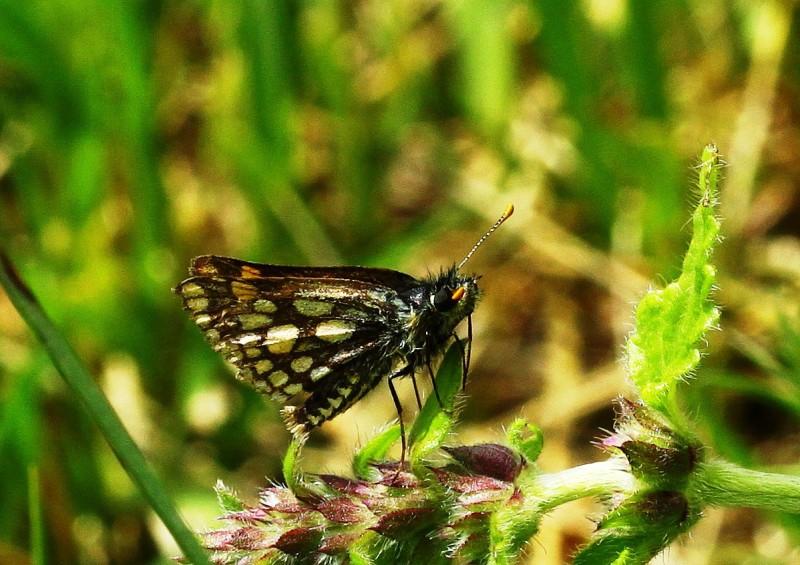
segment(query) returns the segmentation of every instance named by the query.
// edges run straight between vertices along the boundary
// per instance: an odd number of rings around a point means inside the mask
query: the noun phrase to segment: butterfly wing
[[[352,266],[337,267],[293,266],[255,263],[227,257],[207,255],[193,258],[190,268],[190,275],[199,276],[218,276],[236,278],[277,279],[282,278],[350,281],[363,283],[392,289],[400,294],[419,286],[418,280],[402,272],[384,268]]]
[[[237,369],[237,376],[271,398],[283,402],[297,394],[305,397],[299,405],[286,407],[284,414],[293,432],[303,433],[344,411],[376,385],[397,359],[402,336],[398,332],[398,321],[409,308],[400,294],[420,285],[416,279],[397,271],[359,267],[300,267],[258,264],[217,256],[195,258],[190,269],[191,277],[176,287],[175,292],[182,297],[184,306],[216,351],[224,355]]]

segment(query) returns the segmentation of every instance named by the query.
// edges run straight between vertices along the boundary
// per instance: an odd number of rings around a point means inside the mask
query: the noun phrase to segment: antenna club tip
[[[464,265],[483,242],[509,217],[514,213],[514,205],[509,203],[504,212],[491,228],[483,235],[464,258],[456,267],[456,272]],[[452,296],[453,300],[457,300],[461,297],[456,295],[458,291]]]

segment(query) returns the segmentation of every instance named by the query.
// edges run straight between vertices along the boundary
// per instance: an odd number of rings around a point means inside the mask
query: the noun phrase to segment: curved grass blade
[[[170,532],[187,559],[196,565],[210,565],[208,558],[195,537],[180,517],[173,503],[160,481],[127,431],[116,413],[71,346],[47,317],[32,293],[19,277],[5,253],[0,249],[0,283],[17,310],[47,351],[55,367],[82,402],[90,415],[99,428],[130,478],[138,487]]]

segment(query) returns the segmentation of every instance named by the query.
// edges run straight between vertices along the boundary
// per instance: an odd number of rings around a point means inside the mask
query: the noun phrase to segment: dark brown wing
[[[419,285],[419,281],[410,275],[390,269],[369,267],[351,266],[320,267],[312,266],[292,266],[255,263],[222,256],[207,255],[193,258],[190,268],[190,275],[199,276],[221,276],[225,277],[269,279],[274,278],[316,279],[357,281],[389,288],[399,293],[404,293]]]
[[[408,309],[392,284],[404,289],[420,284],[410,276],[392,270],[357,267],[292,267],[256,264],[228,258],[206,256],[194,259],[191,269],[193,276],[177,286],[175,292],[182,297],[184,306],[216,351],[224,355],[238,370],[237,376],[261,392],[280,402],[299,394],[305,397],[298,406],[284,408],[284,414],[293,432],[303,433],[342,412],[374,387],[391,368],[399,348],[397,329]]]

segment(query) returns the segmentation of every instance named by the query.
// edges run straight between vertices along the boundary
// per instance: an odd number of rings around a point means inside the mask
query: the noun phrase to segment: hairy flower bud
[[[296,487],[272,486],[261,491],[258,505],[250,507],[240,502],[233,492],[221,485],[217,487],[220,499],[230,511],[220,519],[226,524],[223,528],[202,534],[205,547],[213,551],[212,561],[218,564],[320,563],[332,564],[347,563],[354,551],[360,555],[393,555],[400,562],[406,562],[410,556],[430,554],[447,555],[467,563],[485,556],[490,545],[489,536],[492,516],[500,510],[520,503],[522,496],[513,483],[524,466],[523,456],[508,448],[492,444],[446,448],[458,464],[451,464],[445,467],[427,467],[429,473],[421,478],[407,471],[400,471],[396,463],[376,464],[373,480],[348,478],[331,475],[305,475],[292,482]]]
[[[694,468],[698,459],[698,451],[693,441],[674,430],[653,411],[645,405],[635,403],[625,399],[620,399],[618,405],[619,412],[616,425],[616,433],[604,439],[601,443],[602,447],[619,449],[628,460],[633,475],[646,482],[653,488],[662,490],[669,489],[681,490],[689,474]]]
[[[444,450],[465,467],[469,471],[476,474],[483,475],[505,481],[513,481],[520,473],[525,463],[521,455],[502,445],[486,443],[469,446],[443,447]]]

